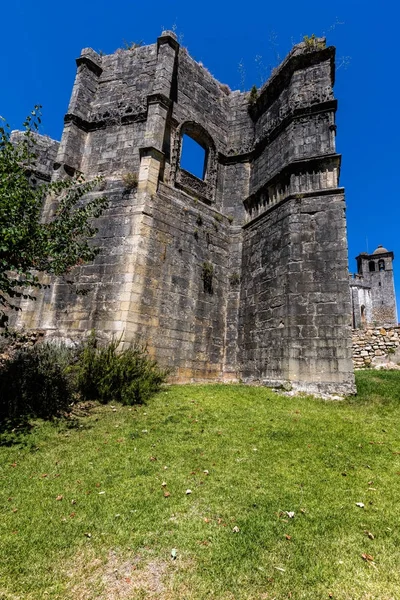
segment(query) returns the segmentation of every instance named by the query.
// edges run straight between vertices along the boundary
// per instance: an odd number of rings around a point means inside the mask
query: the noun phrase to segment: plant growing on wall
[[[256,102],[258,98],[258,90],[256,86],[254,85],[253,85],[250,91],[249,96],[249,102],[250,106],[253,106]]]
[[[21,140],[16,145],[10,140],[10,127],[0,120],[0,327],[7,327],[8,318],[6,311],[12,309],[19,310],[18,303],[19,298],[33,298],[30,288],[42,288],[39,278],[40,273],[63,275],[76,265],[93,260],[99,251],[90,245],[89,240],[97,231],[93,224],[92,219],[100,216],[108,202],[103,196],[87,201],[84,196],[99,184],[99,178],[87,183],[81,175],[61,181],[40,184],[33,188],[29,180],[29,174],[35,172],[37,158],[35,154],[35,133],[38,129],[40,122],[40,106],[36,106],[24,123],[24,133]],[[54,216],[47,222],[42,222],[41,217],[44,200],[49,196],[58,201]]]
[[[315,50],[321,50],[325,48],[326,47],[326,43],[324,40],[320,40],[316,37],[314,33],[310,36],[306,35],[302,38],[308,51]]]
[[[213,293],[213,279],[214,269],[213,265],[209,261],[205,261],[203,264],[202,269],[202,276],[204,288],[204,292],[209,294],[212,295]]]
[[[136,173],[132,172],[127,172],[122,175],[122,180],[124,184],[126,189],[131,191],[132,190],[136,189],[138,185],[138,177]]]

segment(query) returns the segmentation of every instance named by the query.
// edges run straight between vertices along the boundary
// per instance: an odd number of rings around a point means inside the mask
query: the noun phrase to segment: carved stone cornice
[[[262,138],[255,141],[252,148],[245,151],[240,151],[234,154],[235,150],[231,149],[227,154],[220,152],[218,155],[218,161],[222,164],[234,164],[238,162],[248,162],[257,158],[268,145],[285,129],[293,122],[303,118],[331,112],[335,113],[337,109],[337,99],[331,100],[312,105],[301,107],[287,113],[283,116],[276,118],[272,127],[266,129]],[[337,128],[334,124],[329,127]]]
[[[82,55],[76,59],[76,63],[78,67],[82,65],[86,66],[89,70],[91,70],[98,78],[102,74],[103,70],[101,66],[87,55]]]
[[[87,133],[93,131],[105,128],[106,127],[114,125],[127,125],[136,122],[144,122],[147,118],[147,109],[146,111],[135,113],[114,114],[100,118],[88,120],[72,113],[67,113],[64,118],[64,123],[74,123],[78,128]]]

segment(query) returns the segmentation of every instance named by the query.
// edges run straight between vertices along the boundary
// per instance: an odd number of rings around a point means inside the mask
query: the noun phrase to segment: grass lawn
[[[73,600],[162,599],[299,599],[384,600],[400,598],[400,372],[358,372],[359,397],[338,402],[280,396],[266,389],[238,385],[172,386],[159,394],[144,407],[96,406],[74,419],[55,422],[36,421],[30,431],[3,434],[0,450],[0,600],[69,599]]]

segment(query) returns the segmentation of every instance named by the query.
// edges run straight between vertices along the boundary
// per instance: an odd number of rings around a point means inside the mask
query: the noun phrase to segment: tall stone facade
[[[24,305],[19,324],[45,330],[48,336],[79,337],[93,328],[105,336],[122,335],[126,343],[140,336],[147,342],[150,352],[162,363],[175,367],[176,380],[242,380],[273,384],[289,382],[296,388],[312,391],[352,392],[354,388],[344,191],[339,185],[340,158],[335,149],[334,48],[326,47],[324,38],[296,45],[258,93],[231,92],[181,48],[172,32],[164,32],[155,44],[102,56],[86,48],[77,60],[77,74],[61,140],[51,171],[51,178],[68,177],[81,170],[87,179],[102,174],[105,183],[94,193],[107,195],[111,206],[98,221],[99,232],[95,242],[102,249],[94,263],[77,268],[73,276],[86,295],[75,295],[62,280],[56,282],[34,303]],[[188,135],[206,150],[203,180],[181,167],[182,136]]]
[[[379,326],[388,327],[398,325],[393,269],[394,253],[379,245],[372,255],[364,252],[357,256],[357,274],[351,277],[350,286],[354,329]]]

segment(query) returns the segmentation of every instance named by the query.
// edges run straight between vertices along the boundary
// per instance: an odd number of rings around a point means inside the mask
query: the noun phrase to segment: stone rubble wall
[[[384,328],[359,329],[353,331],[353,360],[355,369],[374,367],[384,363],[393,363],[393,366],[397,366],[397,362],[400,362],[400,327],[396,327]]]

